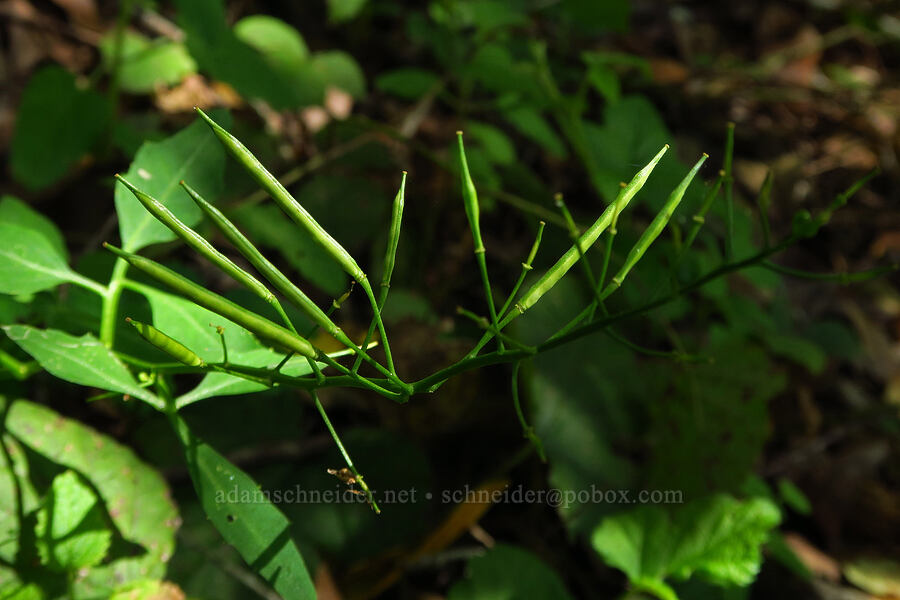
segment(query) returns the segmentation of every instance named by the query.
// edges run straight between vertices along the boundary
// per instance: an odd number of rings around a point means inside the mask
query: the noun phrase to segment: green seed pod
[[[568,271],[591,246],[605,229],[613,222],[614,217],[620,213],[643,186],[659,161],[669,148],[667,143],[648,164],[638,172],[628,185],[622,189],[614,202],[609,205],[591,227],[586,230],[572,247],[531,287],[517,303],[516,307],[519,313],[523,313],[531,307],[565,275]],[[515,318],[516,314],[511,311],[504,320],[503,326]]]
[[[624,263],[618,272],[612,279],[601,295],[601,300],[605,298],[620,286],[630,271],[641,258],[649,247],[661,233],[673,215],[675,210],[680,203],[688,187],[709,155],[704,153],[691,170],[671,193],[663,207],[643,232],[627,256]]]
[[[150,325],[134,320],[129,317],[125,320],[136,328],[141,336],[153,345],[182,363],[186,365],[195,367],[205,365],[204,361],[195,353],[177,341]]]
[[[182,180],[181,185],[196,204],[213,222],[216,226],[245,258],[280,292],[300,309],[321,328],[349,347],[355,347],[351,340],[329,318],[313,301],[264,256],[224,214],[200,196],[201,195]]]
[[[216,123],[198,107],[197,112],[208,124],[230,155],[241,164],[256,181],[295,222],[305,229],[320,246],[354,279],[361,283],[366,280],[366,275],[353,258],[312,216],[256,158],[242,143]]]
[[[277,301],[273,294],[257,279],[242,269],[213,247],[208,241],[182,222],[162,204],[152,197],[138,189],[124,178],[117,174],[116,178],[129,189],[132,193],[151,214],[196,251],[205,257],[230,276],[267,302],[273,304]]]
[[[484,253],[485,251],[480,231],[480,210],[475,187],[469,171],[464,149],[463,138],[463,131],[457,131],[461,178],[461,184],[465,210],[471,229],[475,246],[474,253]]]
[[[306,339],[210,291],[152,260],[126,252],[105,242],[103,246],[125,260],[131,265],[201,306],[234,322],[262,338],[290,349],[307,358],[316,359],[321,358],[321,353]]]
[[[400,187],[393,202],[392,213],[388,242],[384,263],[384,272],[382,278],[382,286],[389,287],[395,264],[397,250],[399,242],[402,218],[405,201],[405,189],[407,174],[405,170],[402,175]]]

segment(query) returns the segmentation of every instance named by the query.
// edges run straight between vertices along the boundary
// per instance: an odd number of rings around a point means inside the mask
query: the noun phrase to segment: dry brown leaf
[[[195,107],[206,108],[221,106],[233,109],[242,106],[243,102],[237,92],[227,84],[219,82],[207,83],[206,79],[196,73],[188,76],[179,84],[170,88],[160,87],[155,90],[154,97],[155,104],[164,113],[176,113],[190,111]]]
[[[342,600],[342,596],[332,575],[329,568],[325,562],[320,562],[316,571],[315,578],[315,587],[318,600]]]
[[[806,567],[809,571],[827,580],[834,582],[838,582],[841,577],[841,569],[839,563],[833,558],[820,550],[799,534],[791,532],[785,532],[784,537],[785,543],[788,545],[797,557]]]

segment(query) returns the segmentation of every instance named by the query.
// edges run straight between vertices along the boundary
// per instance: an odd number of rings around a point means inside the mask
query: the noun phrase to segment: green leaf
[[[786,358],[804,367],[812,374],[820,374],[825,368],[828,358],[824,351],[815,343],[799,336],[786,333],[779,334],[772,332],[768,332],[763,336],[763,340],[774,355]]]
[[[34,210],[27,204],[12,196],[6,195],[0,197],[0,223],[8,223],[23,228],[35,230],[48,240],[51,245],[64,259],[68,261],[68,255],[63,236],[56,224],[42,214]]]
[[[29,466],[22,446],[16,439],[4,433],[2,441],[6,452],[0,452],[0,537],[6,541],[0,545],[0,557],[8,564],[14,563],[20,550],[20,532],[23,525],[19,518],[20,493],[22,514],[27,515],[37,508],[38,496],[30,477]],[[4,597],[0,590],[0,597]],[[4,578],[0,576],[0,582]]]
[[[509,165],[515,161],[516,157],[515,149],[512,143],[506,134],[500,129],[489,124],[475,121],[467,121],[465,132],[469,134],[480,143],[489,159],[496,164]]]
[[[375,87],[386,93],[408,100],[415,100],[421,97],[427,92],[439,81],[439,77],[431,71],[419,68],[407,67],[392,70],[382,74],[375,81]]]
[[[447,596],[448,600],[501,600],[523,598],[538,600],[564,600],[572,598],[557,574],[543,562],[531,553],[516,547],[503,544],[498,544],[479,557],[471,559],[468,564],[467,577],[453,586]]]
[[[193,124],[161,142],[148,142],[142,145],[125,176],[130,181],[164,205],[189,227],[201,221],[202,212],[180,187],[179,182],[184,178],[207,199],[216,199],[223,189],[224,151],[214,136],[201,120],[197,119]],[[115,191],[115,201],[123,247],[126,251],[135,252],[150,244],[174,240],[176,235],[156,220],[124,186],[117,185]]]
[[[61,67],[53,65],[42,68],[33,75],[23,93],[17,116],[14,134],[10,149],[10,166],[14,178],[28,188],[34,190],[48,187],[64,176],[73,165],[89,152],[106,127],[107,103],[100,94],[77,83],[75,77]]]
[[[152,41],[144,36],[127,30],[122,38],[121,61],[118,73],[120,86],[125,91],[138,94],[150,93],[159,85],[170,85],[178,83],[186,76],[196,72],[197,66],[183,44],[162,38]],[[116,33],[112,31],[101,40],[99,47],[105,68],[110,71],[113,67]]]
[[[649,405],[650,437],[653,442],[651,467],[647,470],[652,487],[659,489],[680,489],[688,497],[719,491],[736,491],[751,471],[761,452],[768,432],[767,402],[785,387],[785,376],[776,371],[764,351],[729,331],[713,328],[711,344],[702,353],[711,357],[714,362],[687,366],[679,372],[665,398]]]
[[[90,570],[86,578],[78,580],[74,597],[107,598],[114,585],[145,578],[161,578],[174,549],[178,515],[164,479],[153,469],[139,460],[131,450],[79,423],[68,419],[45,407],[25,400],[16,400],[10,405],[5,422],[6,430],[34,452],[83,476],[100,496],[112,521],[122,538],[141,547],[144,551],[137,555],[119,558],[110,563],[97,566]]]
[[[628,27],[631,3],[627,0],[606,0],[599,2],[592,0],[564,0],[554,7],[566,20],[580,30],[593,35],[601,31],[627,31]]]
[[[39,362],[43,368],[56,377],[76,384],[114,391],[141,399],[157,409],[163,409],[163,402],[149,391],[138,386],[131,374],[113,352],[89,333],[79,338],[58,330],[43,330],[24,325],[11,325],[2,327],[8,337]]]
[[[300,552],[290,533],[290,524],[286,517],[260,493],[259,487],[251,477],[229,462],[211,447],[195,437],[177,415],[173,415],[173,423],[184,447],[188,467],[198,496],[207,516],[228,543],[235,547],[250,567],[270,583],[282,597],[315,600],[316,592]]]
[[[341,89],[356,99],[363,99],[366,94],[366,84],[364,75],[356,60],[346,52],[340,51],[326,51],[315,53],[311,59],[312,66],[315,72],[319,74],[326,86],[331,86]]]
[[[68,281],[82,281],[81,277],[69,268],[67,263],[68,257],[61,233],[51,221],[19,200],[10,196],[4,196],[0,202],[0,239],[5,240],[0,246],[0,293],[11,294],[29,294],[54,287]]]
[[[669,577],[687,578],[696,572],[717,585],[748,585],[754,580],[762,560],[760,548],[770,532],[781,520],[777,506],[767,499],[757,498],[741,501],[722,493],[675,507],[644,505],[618,513],[603,520],[593,533],[592,544],[607,564],[623,570],[630,580],[640,586],[664,586],[664,580]]]
[[[320,73],[316,72],[313,64],[309,59],[309,51],[300,33],[292,26],[276,18],[265,15],[252,15],[239,21],[234,28],[234,32],[238,39],[257,51],[278,76],[291,91],[291,102],[297,106],[320,104],[324,101],[325,83]]]
[[[779,495],[785,504],[799,514],[809,516],[812,511],[811,503],[804,493],[792,482],[788,479],[782,477],[777,483]]]
[[[599,489],[623,489],[636,487],[636,470],[617,447],[639,435],[639,414],[634,407],[660,396],[668,386],[669,376],[663,364],[639,364],[627,348],[605,336],[592,336],[535,357],[527,391],[531,409],[530,422],[542,440],[551,467],[550,482],[553,487],[565,491],[582,491],[594,485]],[[565,277],[518,321],[522,337],[528,343],[546,339],[578,312],[587,300],[573,277]],[[560,507],[560,514],[571,531],[588,535],[602,517],[615,508],[611,504],[590,502]],[[642,377],[622,377],[622,373],[633,373],[642,372]],[[593,360],[601,355],[604,360]]]
[[[204,70],[214,78],[231,84],[244,98],[265,100],[277,110],[303,106],[303,99],[294,83],[293,78],[273,67],[266,58],[253,47],[239,39],[227,25],[223,0],[175,0],[179,24],[187,35],[187,46],[192,56]]]
[[[505,112],[504,117],[510,124],[522,134],[538,144],[547,152],[557,158],[564,158],[567,153],[564,144],[556,133],[540,113],[530,107],[522,106]]]
[[[240,40],[253,47],[265,56],[267,60],[283,69],[288,70],[300,68],[307,60],[309,56],[309,51],[305,42],[300,34],[295,28],[281,20],[267,15],[252,15],[239,20],[234,27],[234,33]]]
[[[107,524],[95,493],[75,472],[69,470],[55,477],[52,483],[50,492],[44,506],[38,511],[35,532],[38,550],[42,564],[53,570],[64,571],[73,571],[98,564],[106,554],[112,541],[112,533]]]
[[[365,7],[367,0],[327,0],[329,21],[336,23],[350,20],[357,16],[361,10]]]

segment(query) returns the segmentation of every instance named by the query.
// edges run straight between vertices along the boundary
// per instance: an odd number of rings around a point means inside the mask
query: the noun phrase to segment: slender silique
[[[557,283],[590,247],[604,230],[611,224],[614,216],[621,212],[644,185],[658,162],[669,148],[667,143],[646,166],[638,172],[629,184],[624,188],[615,202],[609,205],[591,227],[586,230],[577,241],[523,296],[515,305],[519,313],[523,313],[533,306],[539,299]],[[503,326],[515,318],[516,312],[511,312],[500,325]]]
[[[109,244],[103,246],[125,260],[131,265],[201,306],[238,324],[260,337],[285,347],[307,358],[318,359],[323,355],[308,340],[266,319],[255,314],[217,294],[206,289],[150,259],[126,252]]]
[[[142,337],[154,346],[186,365],[195,367],[204,365],[204,361],[194,352],[176,340],[148,324],[140,322],[129,317],[125,320],[132,325]]]

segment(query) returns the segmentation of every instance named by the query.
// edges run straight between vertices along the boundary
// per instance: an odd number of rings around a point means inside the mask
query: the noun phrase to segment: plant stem
[[[733,182],[733,164],[734,136],[735,124],[730,121],[727,126],[727,131],[726,144],[723,169],[725,173],[726,226],[725,241],[725,251],[726,261],[731,261],[733,257],[734,213]]]
[[[118,258],[114,266],[109,283],[103,296],[100,329],[100,341],[108,347],[112,347],[114,342],[117,323],[118,307],[123,287],[123,281],[129,265],[125,260]]]
[[[522,361],[517,361],[513,363],[511,382],[511,391],[515,410],[523,432],[523,436],[528,439],[535,449],[542,462],[547,462],[546,456],[541,439],[535,432],[533,427],[528,424],[521,406],[518,389],[518,372]]]
[[[350,469],[360,486],[366,494],[367,500],[376,514],[380,514],[380,510],[370,490],[363,477],[358,471],[326,413],[317,393],[313,389],[310,393],[315,402],[316,407],[334,441],[342,455],[348,468]]]

